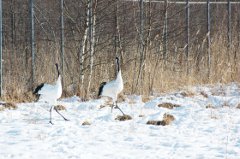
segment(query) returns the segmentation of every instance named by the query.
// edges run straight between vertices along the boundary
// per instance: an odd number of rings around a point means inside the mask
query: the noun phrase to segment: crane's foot
[[[71,121],[69,120],[62,115],[57,109],[54,110],[66,121]]]
[[[124,116],[126,114],[120,109],[118,105],[115,105],[114,109],[115,107],[115,109],[119,109]],[[111,107],[113,108],[113,106]]]
[[[52,121],[50,119],[49,123],[53,125],[54,125]]]
[[[65,121],[71,121],[68,119],[64,118]]]

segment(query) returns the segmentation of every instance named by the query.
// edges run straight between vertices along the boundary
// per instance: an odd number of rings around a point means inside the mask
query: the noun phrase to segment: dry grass
[[[35,101],[37,99],[36,96],[33,95],[32,92],[28,92],[20,93],[20,91],[16,91],[16,92],[11,94],[7,94],[1,98],[2,100],[7,101],[19,103],[21,103]]]
[[[234,81],[240,82],[240,63],[236,61],[239,59],[238,46],[233,39],[233,46],[228,50],[226,43],[226,41],[223,36],[212,37],[213,41],[211,47],[211,65],[210,76],[208,76],[208,68],[207,51],[204,49],[199,49],[199,46],[191,46],[189,56],[189,72],[187,75],[186,60],[184,54],[184,50],[179,50],[178,54],[174,55],[169,52],[169,56],[167,60],[162,60],[162,56],[154,53],[148,52],[145,60],[145,64],[143,70],[143,75],[137,87],[136,85],[139,66],[139,54],[136,47],[126,48],[126,53],[124,53],[121,65],[124,84],[124,90],[123,94],[139,94],[143,95],[143,102],[150,100],[149,96],[161,92],[165,93],[181,89],[186,86],[190,86],[198,84],[203,84],[226,83]],[[112,80],[115,76],[114,65],[114,55],[113,54],[106,56],[105,50],[96,53],[94,57],[94,68],[92,78],[92,82],[89,93],[86,91],[88,80],[88,63],[89,59],[85,59],[84,82],[81,86],[79,79],[79,62],[76,57],[79,50],[72,50],[72,52],[67,54],[66,55],[65,71],[63,73],[63,97],[75,95],[76,94],[85,99],[91,98],[96,98],[100,82]],[[34,101],[35,97],[31,93],[32,88],[31,81],[31,66],[24,63],[25,58],[17,58],[12,67],[17,68],[4,76],[5,95],[2,100],[6,101],[21,102]],[[38,60],[36,60],[36,80],[34,83],[34,87],[40,83],[44,82],[51,83],[55,80],[57,75],[54,64],[60,61],[58,57],[60,57],[58,47],[52,45],[49,49],[44,45],[38,44]],[[120,94],[119,102],[125,101],[125,96]],[[191,92],[184,92],[182,96],[192,96]],[[8,67],[12,65],[6,61],[5,61],[4,65]],[[45,49],[51,50],[51,54],[46,54]],[[205,45],[203,40],[202,44],[198,45]],[[6,55],[10,55],[10,53],[6,53]],[[201,55],[199,59],[197,56]],[[7,60],[9,57],[5,57]],[[206,96],[206,94],[201,95]]]

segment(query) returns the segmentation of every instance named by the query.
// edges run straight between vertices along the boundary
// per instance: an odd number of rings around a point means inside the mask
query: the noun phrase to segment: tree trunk
[[[83,66],[83,64],[85,59],[84,54],[85,56],[85,51],[87,44],[87,39],[89,31],[89,13],[90,5],[89,0],[87,4],[86,16],[85,25],[83,37],[80,45],[79,58],[80,68],[79,66],[80,74],[80,86],[79,90],[81,95],[83,93],[84,79],[85,75],[84,77]]]
[[[89,0],[90,5],[89,12],[89,56],[90,54],[89,63],[89,69],[90,67],[88,81],[87,91],[87,95],[89,95],[91,85],[93,69],[93,65],[94,59],[93,54],[94,54],[95,38],[95,28],[96,16],[95,11],[97,4],[97,0],[95,0],[95,2],[93,5],[93,0]]]
[[[140,51],[139,68],[137,78],[136,86],[135,87],[135,91],[133,92],[140,91],[140,95],[142,93],[141,90],[141,88],[139,88],[139,84],[142,86],[142,84],[140,84],[142,82],[142,78],[144,63],[145,62],[144,55],[145,44],[144,37],[144,1],[142,0],[140,0],[140,31],[139,35],[140,39]]]

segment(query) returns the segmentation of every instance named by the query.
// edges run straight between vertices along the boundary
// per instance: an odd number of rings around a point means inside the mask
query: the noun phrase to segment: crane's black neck
[[[60,73],[59,68],[57,62],[56,65],[55,63],[58,74],[58,78],[60,75]]]
[[[117,72],[117,74],[120,70],[119,58],[117,56],[116,59]]]

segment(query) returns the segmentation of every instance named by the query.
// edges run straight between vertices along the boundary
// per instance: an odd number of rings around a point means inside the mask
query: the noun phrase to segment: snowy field
[[[240,158],[240,110],[238,106],[240,107],[240,85],[233,83],[228,85],[202,86],[194,87],[184,90],[167,94],[161,94],[144,103],[141,96],[127,96],[124,102],[119,103],[119,107],[134,119],[120,122],[114,119],[122,113],[117,109],[113,109],[112,114],[110,107],[99,108],[104,104],[104,99],[96,99],[84,102],[78,97],[74,97],[60,100],[59,104],[64,105],[67,110],[60,112],[71,121],[65,121],[55,112],[53,112],[53,119],[54,125],[49,124],[49,105],[42,103],[17,103],[18,109],[0,111],[0,159],[63,159],[67,158],[74,159],[101,159],[105,158],[114,159],[182,159],[186,158],[195,159],[235,159]],[[147,125],[147,120],[162,120],[164,113],[172,114],[176,119],[169,125],[163,126]],[[158,107],[159,104],[168,102],[179,106],[172,109]],[[82,125],[83,121],[88,121],[92,125]]]

